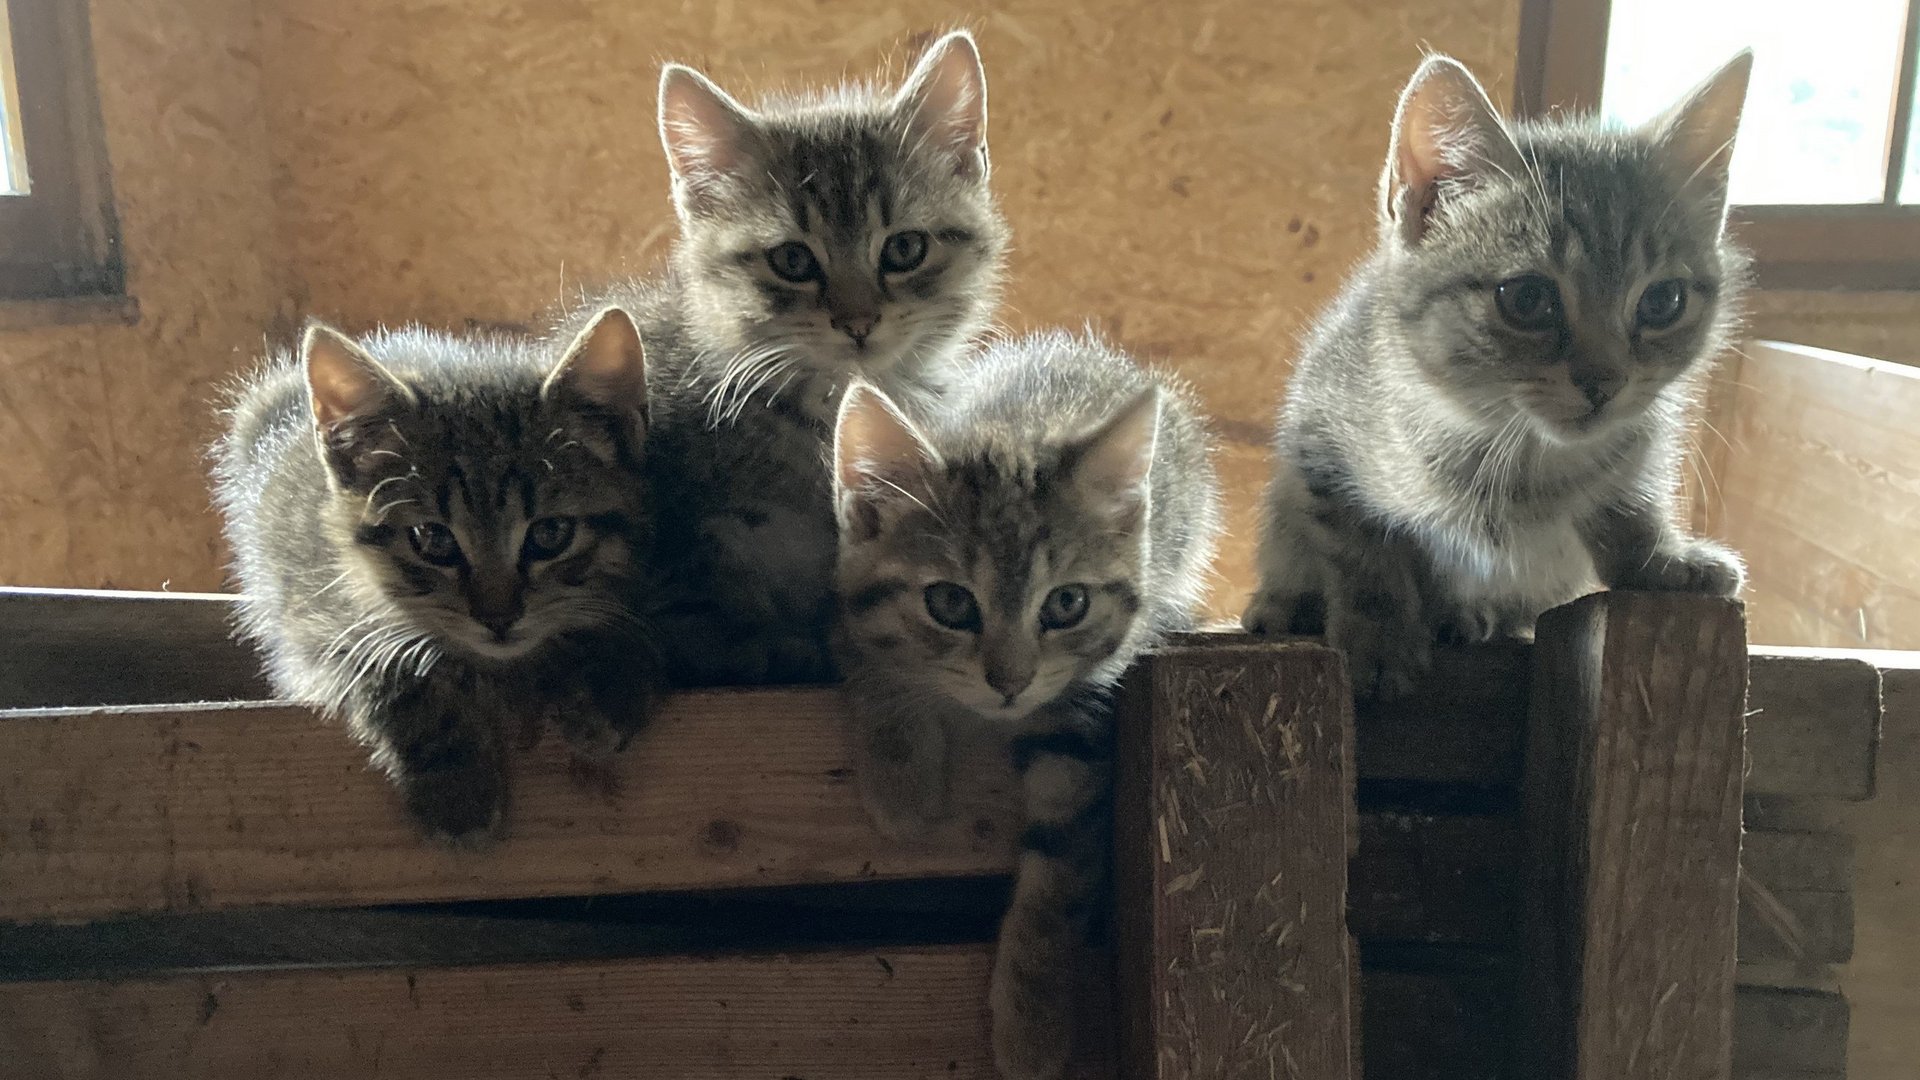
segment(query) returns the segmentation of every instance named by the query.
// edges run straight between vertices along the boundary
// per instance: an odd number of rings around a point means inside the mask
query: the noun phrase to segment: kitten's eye
[[[799,283],[811,280],[819,276],[820,269],[814,254],[806,244],[796,241],[790,241],[768,249],[766,255],[769,265],[776,275],[788,281]]]
[[[547,517],[536,520],[528,526],[523,546],[526,555],[533,559],[551,559],[564,552],[572,543],[576,530],[575,519],[568,517]]]
[[[1050,630],[1061,630],[1071,628],[1084,620],[1089,608],[1089,595],[1086,586],[1078,584],[1072,584],[1055,588],[1044,600],[1039,617],[1043,627]]]
[[[981,628],[981,614],[974,595],[964,587],[955,583],[942,581],[931,584],[923,591],[928,614],[940,625],[953,630],[978,632]]]
[[[1501,281],[1495,288],[1496,304],[1504,320],[1515,329],[1527,332],[1541,332],[1557,328],[1561,318],[1560,296],[1554,282],[1542,275],[1528,274]]]
[[[1687,283],[1681,279],[1670,279],[1652,284],[1644,291],[1637,304],[1636,319],[1640,326],[1655,330],[1662,330],[1673,326],[1686,311]]]
[[[430,563],[442,566],[458,565],[462,558],[460,547],[451,530],[439,523],[426,523],[412,526],[409,535],[412,546],[421,558]]]
[[[880,258],[880,268],[884,273],[903,273],[913,270],[923,263],[928,252],[929,238],[927,233],[915,230],[895,233],[888,237],[883,246]]]

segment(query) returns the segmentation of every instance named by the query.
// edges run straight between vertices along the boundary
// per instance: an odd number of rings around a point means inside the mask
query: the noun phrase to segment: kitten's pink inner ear
[[[699,186],[742,173],[752,162],[752,121],[748,111],[717,85],[694,69],[670,64],[663,70],[659,93],[659,130],[673,173],[689,183]]]
[[[1394,124],[1394,144],[1384,193],[1384,210],[1410,241],[1418,240],[1444,183],[1470,178],[1480,172],[1519,176],[1525,168],[1520,153],[1481,86],[1464,66],[1444,56],[1431,56],[1421,65],[1401,97]]]
[[[622,308],[610,307],[602,311],[576,338],[563,359],[548,378],[546,392],[562,388],[588,401],[610,409],[635,411],[643,415],[647,402],[645,354],[641,336],[631,316]]]
[[[921,436],[882,392],[863,384],[851,388],[843,401],[836,428],[835,451],[835,484],[843,494],[863,491],[875,480],[907,490],[935,458]]]
[[[954,31],[935,43],[923,56],[896,99],[896,107],[909,113],[911,127],[931,144],[946,148],[953,157],[958,175],[983,178],[987,167],[986,148],[986,79],[975,42],[966,31]]]
[[[1077,481],[1088,489],[1122,501],[1130,501],[1143,494],[1151,471],[1157,442],[1162,393],[1154,386],[1143,393],[1087,440],[1074,470]]]
[[[302,342],[302,355],[314,419],[321,428],[331,428],[347,420],[373,414],[390,407],[404,399],[404,392],[396,380],[372,357],[339,332],[323,325],[313,324],[307,329]]]
[[[1751,50],[1744,50],[1651,124],[1670,159],[1672,167],[1686,183],[1704,179],[1724,196],[1736,137],[1750,81],[1753,59]]]

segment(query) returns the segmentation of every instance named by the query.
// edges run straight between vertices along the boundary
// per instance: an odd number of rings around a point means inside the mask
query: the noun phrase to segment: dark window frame
[[[1763,205],[1734,207],[1731,215],[1738,238],[1753,254],[1760,286],[1768,288],[1920,290],[1920,205],[1898,204],[1899,182],[1915,120],[1913,110],[1916,72],[1920,69],[1920,0],[1908,0],[1902,58],[1897,82],[1882,203],[1846,205]],[[1515,104],[1520,115],[1542,115],[1551,110],[1590,111],[1600,105],[1611,0],[1524,0]]]
[[[0,195],[0,303],[16,310],[0,314],[0,325],[72,321],[74,301],[100,304],[121,318],[131,315],[101,119],[86,0],[6,0],[18,95],[20,130],[31,187],[26,195]],[[20,308],[40,313],[26,320],[17,318]]]

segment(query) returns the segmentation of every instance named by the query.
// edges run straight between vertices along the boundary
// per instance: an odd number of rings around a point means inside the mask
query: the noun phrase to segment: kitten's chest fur
[[[1589,591],[1597,582],[1593,558],[1579,524],[1626,494],[1645,459],[1645,445],[1630,433],[1595,448],[1545,445],[1530,435],[1510,449],[1471,433],[1439,429],[1415,430],[1384,449],[1372,489],[1381,495],[1388,518],[1413,534],[1430,558],[1434,590],[1461,606],[1516,611],[1541,611]]]

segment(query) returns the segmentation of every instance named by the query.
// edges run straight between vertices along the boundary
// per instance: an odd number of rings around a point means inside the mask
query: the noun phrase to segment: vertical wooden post
[[[1346,926],[1346,880],[1355,825],[1351,695],[1340,655],[1318,644],[1284,644],[1173,647],[1148,659],[1132,677],[1120,709],[1115,791],[1120,1078],[1131,1080],[1351,1080],[1353,959]]]
[[[1529,853],[1523,924],[1522,1017],[1516,1075],[1573,1080],[1724,1080],[1730,1075],[1747,659],[1743,612],[1738,604],[1706,597],[1607,592],[1549,612],[1539,621],[1523,800]]]

